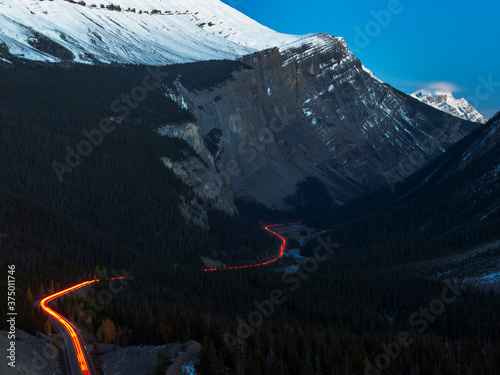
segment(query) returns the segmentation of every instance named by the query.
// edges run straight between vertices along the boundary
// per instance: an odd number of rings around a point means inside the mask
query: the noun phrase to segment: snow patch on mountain
[[[486,123],[487,119],[482,116],[465,98],[455,99],[451,92],[443,92],[435,91],[431,92],[427,90],[420,90],[410,95],[424,103],[456,117],[478,123]]]
[[[303,37],[278,33],[260,24],[218,0],[94,0],[78,1],[56,0],[46,1],[24,0],[0,0],[0,47],[19,57],[37,61],[56,62],[65,60],[87,63],[125,63],[157,65],[215,59],[233,59],[263,49],[283,46]]]
[[[369,75],[380,83],[385,83],[382,81],[377,77],[375,75],[372,71],[367,68],[366,67],[364,64],[361,64],[361,66],[363,70],[364,71],[369,74]]]
[[[323,33],[317,34],[310,34],[299,37],[298,39],[290,43],[288,43],[280,47],[279,52],[290,57],[283,62],[282,67],[284,67],[292,63],[300,63],[312,57],[323,53],[331,49],[333,44],[339,44],[345,47],[345,50],[348,51],[342,60],[336,61],[334,65],[322,66],[326,70],[334,70],[339,65],[351,62],[356,58],[348,49],[343,37],[335,37],[331,35]]]

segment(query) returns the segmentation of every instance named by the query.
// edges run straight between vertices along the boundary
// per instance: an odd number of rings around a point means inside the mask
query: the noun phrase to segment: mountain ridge
[[[278,33],[260,24],[218,0],[197,0],[177,1],[143,0],[139,1],[123,0],[70,1],[58,0],[34,2],[25,0],[0,0],[0,44],[3,48],[0,57],[8,62],[11,55],[37,61],[52,62],[70,61],[90,64],[97,63],[115,63],[161,65],[216,59],[235,59],[246,54],[271,47],[286,45],[303,37]]]
[[[484,124],[487,120],[464,98],[456,99],[451,92],[446,92],[422,90],[418,90],[410,95],[428,105],[459,118]]]
[[[284,47],[268,49],[245,56],[240,60],[253,69],[236,72],[235,78],[209,90],[190,90],[183,87],[181,77],[178,85],[167,87],[168,93],[176,98],[178,104],[184,103],[195,116],[199,136],[195,140],[187,131],[183,137],[197,152],[205,154],[203,138],[215,132],[219,133],[218,142],[210,161],[224,177],[228,187],[237,198],[247,198],[272,208],[285,209],[283,199],[294,194],[296,185],[308,177],[315,177],[327,186],[336,204],[341,204],[374,191],[388,183],[387,179],[397,182],[435,158],[479,125],[459,119],[430,107],[382,82],[373,75],[348,48],[343,39],[326,34],[318,34]],[[413,169],[408,172],[408,164]]]
[[[0,35],[11,54],[13,45],[26,50],[29,58],[54,62],[67,61],[88,63],[169,64],[211,59],[234,59],[252,68],[229,73],[234,79],[203,89],[190,88],[181,74],[161,84],[160,89],[180,106],[193,114],[197,124],[169,124],[167,120],[158,129],[158,133],[181,138],[189,143],[216,175],[214,188],[230,197],[248,198],[272,208],[286,209],[285,199],[295,194],[296,186],[309,177],[315,177],[327,187],[335,203],[339,205],[401,180],[431,161],[479,125],[458,119],[410,97],[379,80],[349,49],[344,39],[323,33],[298,36],[281,34],[259,24],[217,0],[161,1],[102,0],[98,3],[78,3],[61,0],[34,2],[26,0],[0,1],[0,6],[5,10]],[[186,184],[197,183],[193,177],[196,173],[166,160],[166,164],[184,176]],[[191,80],[201,79],[199,67],[193,67]],[[17,35],[16,45],[8,35]]]

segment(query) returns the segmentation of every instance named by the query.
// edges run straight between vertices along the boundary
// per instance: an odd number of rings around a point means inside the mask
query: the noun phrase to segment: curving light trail
[[[209,268],[203,270],[206,272],[212,271],[227,270],[240,269],[261,266],[274,262],[281,258],[284,254],[284,250],[286,245],[286,241],[284,237],[268,228],[273,227],[291,225],[297,224],[301,224],[301,222],[295,222],[291,223],[286,223],[269,225],[264,228],[270,232],[279,237],[282,241],[279,254],[276,258],[268,261],[255,264],[244,265],[238,266],[227,267]]]
[[[85,354],[81,344],[83,341],[79,333],[70,322],[49,307],[48,308],[48,303],[64,295],[72,292],[98,281],[99,279],[86,281],[46,297],[40,301],[40,306],[43,311],[57,321],[64,327],[71,338],[77,357],[82,375],[91,375]],[[203,271],[211,271],[228,270],[249,268],[266,265],[275,262],[283,256],[286,244],[286,239],[282,236],[269,228],[274,227],[298,224],[302,222],[294,222],[292,223],[275,224],[266,226],[265,229],[280,238],[282,242],[278,256],[275,258],[264,262],[253,264],[237,266],[206,269]],[[122,279],[125,277],[116,277],[114,278],[110,278],[107,280]]]
[[[64,295],[72,292],[99,281],[99,279],[86,281],[41,299],[40,306],[45,313],[60,323],[64,327],[71,338],[74,349],[76,353],[82,375],[91,375],[85,354],[82,345],[83,341],[79,333],[68,320],[63,317],[49,307],[48,308],[48,303]],[[206,269],[203,271],[211,271],[228,270],[241,269],[261,266],[275,262],[283,256],[286,244],[286,239],[282,236],[269,228],[274,227],[298,224],[302,222],[294,222],[292,223],[275,224],[266,226],[265,229],[280,238],[282,242],[279,253],[277,257],[268,261],[254,264]],[[106,280],[122,279],[125,277],[117,277],[108,279]]]
[[[68,320],[63,317],[49,307],[48,308],[48,303],[55,299],[91,284],[99,281],[99,279],[83,282],[81,283],[51,295],[41,300],[40,305],[43,311],[61,324],[67,331],[71,339],[79,364],[82,375],[91,375],[85,354],[81,344],[83,341],[79,333]],[[123,279],[124,277],[109,278],[108,280]]]

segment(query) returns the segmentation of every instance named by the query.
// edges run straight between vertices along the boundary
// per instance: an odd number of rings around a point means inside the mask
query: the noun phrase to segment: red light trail
[[[81,344],[83,341],[79,333],[69,321],[47,306],[51,301],[59,297],[77,290],[100,280],[99,279],[83,282],[81,283],[59,292],[51,295],[41,300],[40,305],[43,311],[63,325],[71,338],[78,360],[81,372],[84,375],[91,375],[84,351]],[[108,280],[123,279],[124,277],[109,278]]]
[[[61,324],[67,331],[72,341],[78,360],[81,372],[84,375],[91,375],[85,354],[81,344],[83,341],[79,333],[68,320],[63,317],[49,307],[48,304],[55,299],[89,285],[98,281],[98,279],[94,280],[86,281],[51,295],[41,300],[40,306],[45,313],[53,318]],[[266,265],[275,262],[283,256],[286,244],[286,239],[282,236],[269,228],[274,227],[298,224],[302,222],[292,222],[294,223],[273,224],[265,227],[266,230],[280,238],[282,242],[278,256],[271,260],[259,263],[246,265],[206,269],[203,271],[211,271],[230,270],[256,267]],[[125,277],[108,278],[107,280],[122,279]]]
[[[279,237],[282,241],[279,254],[276,258],[268,261],[255,264],[243,265],[239,266],[225,267],[214,268],[204,269],[205,272],[214,271],[225,270],[229,270],[249,268],[261,266],[269,264],[274,262],[281,258],[284,254],[284,250],[286,245],[286,241],[284,237],[268,228],[273,227],[291,225],[297,224],[301,224],[301,222],[294,222],[292,223],[275,224],[266,226],[265,229],[270,232]]]

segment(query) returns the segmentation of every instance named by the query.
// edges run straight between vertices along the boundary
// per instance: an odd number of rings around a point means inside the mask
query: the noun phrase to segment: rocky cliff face
[[[178,161],[165,157],[162,158],[163,164],[169,169],[173,171],[178,178],[191,188],[192,195],[188,196],[181,196],[182,203],[179,207],[186,221],[191,221],[204,228],[209,228],[208,209],[213,208],[219,209],[232,215],[238,211],[234,205],[232,192],[227,187],[216,169],[213,156],[210,153],[198,131],[197,126],[192,123],[188,123],[181,126],[166,126],[161,128],[157,131],[160,135],[181,138],[187,140],[196,151],[200,158],[188,155],[182,160]]]
[[[245,56],[242,60],[253,69],[234,74],[236,79],[209,90],[191,92],[178,85],[174,88],[178,98],[196,115],[198,131],[225,185],[238,197],[245,196],[272,207],[284,208],[283,198],[294,193],[295,185],[307,176],[316,177],[327,186],[337,204],[341,204],[402,178],[420,168],[478,126],[434,109],[378,80],[348,49],[343,39],[324,34],[320,34],[280,48],[273,48]],[[194,146],[193,137],[184,138]]]
[[[479,125],[460,120],[432,108],[379,81],[348,49],[343,39],[324,34],[301,36],[279,34],[259,24],[217,0],[160,1],[102,0],[95,4],[68,1],[36,2],[24,0],[0,0],[0,23],[7,25],[0,31],[0,63],[9,63],[18,57],[45,62],[126,63],[157,65],[213,59],[235,59],[240,57],[251,69],[233,74],[235,79],[210,90],[190,91],[182,87],[182,76],[166,92],[195,114],[198,123],[182,129],[165,126],[165,134],[187,139],[205,162],[189,168],[194,159],[181,166],[164,159],[165,164],[184,179],[199,199],[215,200],[220,208],[233,213],[232,197],[247,197],[272,207],[284,209],[283,198],[293,194],[297,183],[309,176],[316,177],[328,187],[336,204],[341,204],[406,177],[430,161]],[[205,189],[195,175],[203,175],[212,187]],[[203,214],[195,220],[205,220]]]

